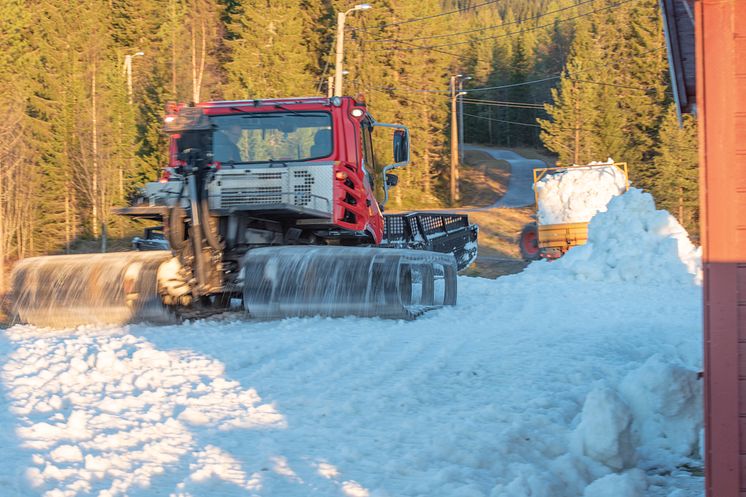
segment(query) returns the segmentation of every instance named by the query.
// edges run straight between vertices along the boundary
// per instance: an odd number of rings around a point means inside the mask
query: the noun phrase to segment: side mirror
[[[408,154],[409,147],[408,138],[407,134],[405,130],[398,129],[394,131],[393,138],[393,158],[396,163],[406,162],[408,159],[409,152]]]
[[[387,186],[389,187],[393,187],[397,185],[398,183],[398,176],[394,174],[390,173],[386,173],[385,176],[385,181]]]

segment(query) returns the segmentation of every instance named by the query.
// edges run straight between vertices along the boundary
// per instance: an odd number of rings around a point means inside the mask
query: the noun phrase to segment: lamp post
[[[344,28],[347,15],[353,12],[371,9],[373,7],[368,4],[359,4],[344,12],[339,12],[337,22],[336,53],[335,65],[334,96],[342,96],[343,88],[343,63],[344,55],[343,51],[344,45]]]
[[[133,103],[132,74],[132,58],[140,56],[144,56],[144,52],[140,51],[133,54],[129,54],[125,55],[123,67],[123,75],[125,75],[127,79],[128,102],[131,104]]]
[[[458,90],[459,88],[458,97],[459,103],[458,107],[459,117],[459,131],[458,135],[459,139],[459,152],[458,154],[460,162],[463,162],[464,156],[464,141],[463,96],[467,94],[463,90],[463,82],[473,79],[471,76],[458,75]]]

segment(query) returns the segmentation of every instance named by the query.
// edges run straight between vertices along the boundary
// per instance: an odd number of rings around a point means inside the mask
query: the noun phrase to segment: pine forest
[[[326,95],[328,78],[333,75],[336,14],[352,7],[351,2],[329,0],[0,0],[0,206],[0,260],[8,262],[33,255],[64,252],[76,240],[101,238],[103,230],[122,236],[133,227],[113,214],[112,209],[125,204],[143,183],[157,179],[166,161],[167,143],[161,129],[167,103],[297,96]],[[345,37],[345,94],[364,94],[369,110],[378,120],[406,124],[411,129],[413,166],[401,171],[399,185],[392,193],[394,208],[448,207],[450,97],[450,76],[464,74],[464,133],[466,142],[539,149],[563,165],[611,158],[629,163],[631,183],[652,192],[660,206],[669,210],[693,233],[698,232],[696,126],[690,117],[679,118],[673,104],[663,30],[656,0],[374,0],[369,10],[348,15]]]

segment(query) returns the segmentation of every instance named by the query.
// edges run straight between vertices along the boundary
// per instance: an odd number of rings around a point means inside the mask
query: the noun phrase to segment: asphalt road
[[[496,159],[506,160],[511,166],[511,173],[507,191],[496,203],[478,210],[482,210],[496,208],[516,208],[529,206],[534,203],[533,180],[533,169],[547,167],[543,161],[536,159],[528,159],[512,151],[488,147],[472,145],[465,145],[464,149],[484,152]]]

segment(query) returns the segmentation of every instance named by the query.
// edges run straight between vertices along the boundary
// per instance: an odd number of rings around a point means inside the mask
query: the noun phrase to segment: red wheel
[[[520,252],[524,260],[536,260],[540,259],[540,252],[538,242],[538,228],[536,223],[529,223],[522,230],[519,241]]]

